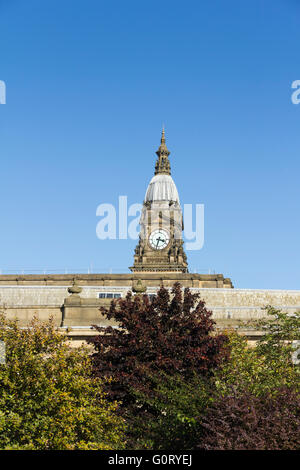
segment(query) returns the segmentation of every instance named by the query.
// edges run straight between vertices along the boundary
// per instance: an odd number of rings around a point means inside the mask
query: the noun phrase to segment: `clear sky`
[[[129,204],[142,202],[147,185],[153,174],[161,127],[164,122],[172,170],[182,203],[203,203],[205,207],[205,243],[202,250],[187,252],[190,271],[205,272],[210,269],[231,278],[236,288],[300,289],[299,211],[300,133],[300,105],[291,104],[292,82],[300,78],[299,46],[300,42],[300,5],[298,0],[131,1],[67,0],[0,0],[0,80],[5,81],[7,89],[6,105],[0,105],[1,210],[0,269],[4,272],[68,271],[125,272],[133,260],[134,240],[99,240],[96,236],[96,208],[101,203],[117,204],[119,195],[127,195]]]

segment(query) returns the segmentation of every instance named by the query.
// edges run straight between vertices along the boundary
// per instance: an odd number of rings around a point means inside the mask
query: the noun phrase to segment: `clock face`
[[[154,249],[159,250],[166,248],[169,243],[170,237],[169,238],[169,233],[165,230],[161,229],[157,229],[150,234],[149,239],[150,246]]]

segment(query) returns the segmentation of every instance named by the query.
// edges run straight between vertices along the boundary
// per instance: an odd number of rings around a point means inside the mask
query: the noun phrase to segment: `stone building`
[[[58,327],[71,329],[68,334],[75,342],[83,340],[88,336],[95,334],[91,324],[107,325],[108,323],[98,310],[100,306],[108,305],[112,298],[124,297],[129,290],[154,295],[160,286],[171,287],[177,281],[194,291],[199,293],[216,320],[219,327],[236,327],[241,321],[262,317],[265,313],[264,307],[269,304],[289,312],[300,310],[300,290],[263,290],[235,289],[230,279],[220,274],[192,274],[188,272],[188,262],[182,238],[183,223],[178,191],[172,178],[169,157],[170,153],[166,145],[165,134],[163,130],[155,167],[155,173],[146,191],[140,223],[141,228],[139,240],[134,253],[133,264],[128,274],[92,274],[38,275],[0,275],[0,310],[4,310],[9,318],[17,317],[22,326],[27,326],[33,315],[45,320],[52,314]],[[254,337],[254,332],[245,332],[250,337]]]
[[[183,226],[183,221],[178,192],[175,184],[171,176],[171,171],[169,159],[170,152],[167,148],[165,140],[165,134],[163,129],[160,147],[156,153],[158,158],[155,167],[155,173],[148,186],[145,196],[140,223],[141,227],[139,241],[135,251],[134,264],[130,269],[134,272],[188,273],[187,258],[183,246],[182,234]]]

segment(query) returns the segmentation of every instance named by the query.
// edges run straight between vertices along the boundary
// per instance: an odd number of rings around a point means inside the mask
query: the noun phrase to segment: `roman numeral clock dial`
[[[152,232],[149,237],[149,243],[152,248],[156,250],[161,250],[167,247],[169,243],[170,239],[169,233],[165,230],[161,229],[159,229]]]

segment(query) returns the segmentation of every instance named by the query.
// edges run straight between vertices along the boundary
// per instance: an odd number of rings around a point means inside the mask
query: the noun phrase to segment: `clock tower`
[[[157,160],[155,166],[155,173],[148,186],[145,196],[140,222],[141,227],[138,244],[135,250],[134,259],[134,264],[130,269],[134,272],[171,272],[187,273],[187,259],[183,247],[182,233],[183,227],[182,213],[177,188],[171,176],[171,172],[169,158],[170,153],[166,145],[164,129],[162,132],[161,143],[157,151]]]

